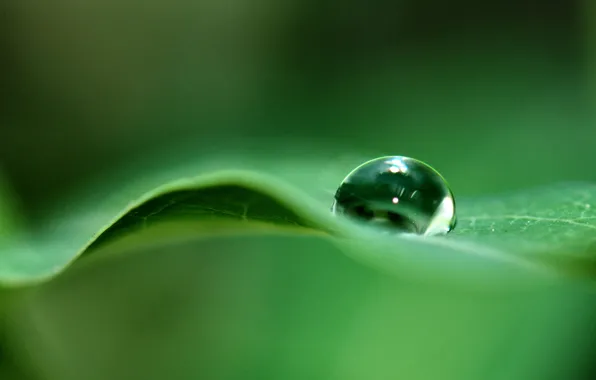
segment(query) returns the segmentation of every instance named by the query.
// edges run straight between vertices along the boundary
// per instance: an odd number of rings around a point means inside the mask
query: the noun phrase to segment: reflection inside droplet
[[[366,162],[355,169],[343,180],[336,192],[332,212],[350,217],[380,227],[394,231],[409,232],[426,235],[446,234],[456,226],[455,205],[454,198],[446,182],[439,173],[426,164],[413,158],[398,156],[389,156],[379,158]]]

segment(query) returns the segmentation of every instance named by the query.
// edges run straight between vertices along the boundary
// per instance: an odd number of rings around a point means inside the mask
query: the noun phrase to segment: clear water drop
[[[335,200],[332,206],[332,213],[346,215],[360,221],[394,231],[414,233],[424,235],[441,235],[450,232],[456,226],[455,203],[453,195],[447,183],[439,173],[424,162],[404,156],[385,156],[368,161],[359,166],[346,176],[335,193]]]

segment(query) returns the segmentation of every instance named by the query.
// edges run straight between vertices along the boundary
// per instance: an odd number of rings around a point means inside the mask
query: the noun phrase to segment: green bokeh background
[[[596,179],[591,165],[595,130],[593,114],[594,39],[591,2],[572,1],[545,4],[539,1],[414,1],[280,2],[268,0],[223,2],[204,0],[198,2],[92,1],[80,5],[71,0],[60,0],[53,3],[4,1],[1,39],[4,107],[0,136],[0,161],[32,212],[65,189],[130,160],[138,160],[185,140],[202,156],[207,150],[248,149],[264,154],[316,154],[322,150],[350,155],[408,154],[429,162],[441,171],[460,195],[482,194],[569,179]]]
[[[594,166],[596,71],[596,8],[590,0],[545,3],[541,1],[327,1],[219,0],[186,1],[5,1],[0,4],[1,77],[0,163],[23,218],[33,224],[60,199],[67,199],[78,187],[130,163],[167,159],[176,162],[194,151],[198,160],[226,152],[269,160],[321,159],[320,171],[352,169],[352,162],[387,154],[404,154],[429,162],[449,180],[456,197],[511,191],[568,180],[596,181]],[[49,285],[5,297],[18,299],[19,309],[6,318],[7,343],[0,351],[0,378],[63,379],[201,378],[242,379],[559,379],[580,378],[590,352],[595,299],[592,292],[568,283],[530,290],[493,293],[433,283],[412,283],[355,263],[320,238],[253,237],[166,245],[73,269]],[[574,347],[573,354],[560,347]]]

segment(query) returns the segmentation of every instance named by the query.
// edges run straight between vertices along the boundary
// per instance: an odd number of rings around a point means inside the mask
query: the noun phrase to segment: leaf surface
[[[482,278],[496,266],[505,266],[535,273],[579,273],[591,275],[596,227],[596,185],[587,183],[566,183],[501,195],[497,194],[480,198],[457,198],[458,227],[446,237],[426,237],[398,234],[382,234],[358,223],[329,213],[334,188],[352,166],[332,165],[330,171],[322,161],[299,159],[247,161],[229,158],[212,161],[210,165],[198,164],[141,171],[151,175],[140,176],[133,170],[91,188],[86,195],[69,198],[35,225],[29,239],[23,239],[3,251],[0,257],[0,283],[11,285],[41,281],[62,271],[78,257],[99,247],[151,228],[152,233],[143,235],[143,245],[166,239],[180,239],[213,233],[215,224],[218,232],[240,233],[258,226],[260,231],[283,229],[299,233],[318,234],[340,246],[345,253],[405,273],[452,278]],[[221,226],[225,220],[244,222],[230,228]],[[166,235],[158,226],[176,223],[177,229],[169,228]]]

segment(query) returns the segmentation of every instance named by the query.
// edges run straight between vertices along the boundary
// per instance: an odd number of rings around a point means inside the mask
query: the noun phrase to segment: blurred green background
[[[431,163],[447,177],[457,195],[489,193],[570,179],[596,180],[592,164],[596,128],[592,111],[596,66],[593,4],[589,1],[411,1],[277,1],[269,0],[135,1],[8,1],[1,2],[0,27],[2,114],[0,133],[0,162],[32,215],[59,193],[124,163],[140,160],[179,145],[181,141],[207,157],[209,151],[246,149],[272,155],[330,152],[337,155],[358,154],[366,157],[384,154],[407,154]]]
[[[222,151],[263,158],[325,158],[321,173],[335,165],[347,173],[346,156],[367,158],[387,154],[405,154],[429,162],[449,180],[456,197],[494,193],[569,180],[596,181],[594,145],[596,138],[596,4],[590,1],[348,0],[341,2],[305,0],[212,0],[188,1],[92,0],[16,1],[0,2],[0,167],[19,199],[22,212],[33,220],[71,190],[126,164],[168,156],[174,162],[191,149],[200,161]],[[213,378],[392,379],[401,373],[419,378],[488,379],[576,379],[593,346],[594,294],[567,284],[521,292],[497,292],[413,283],[358,264],[318,237],[244,237],[139,249],[144,255],[124,255],[111,262],[75,269],[27,295],[17,311],[11,311],[10,328],[1,329],[0,369],[16,379],[59,379],[174,378],[211,373]]]

